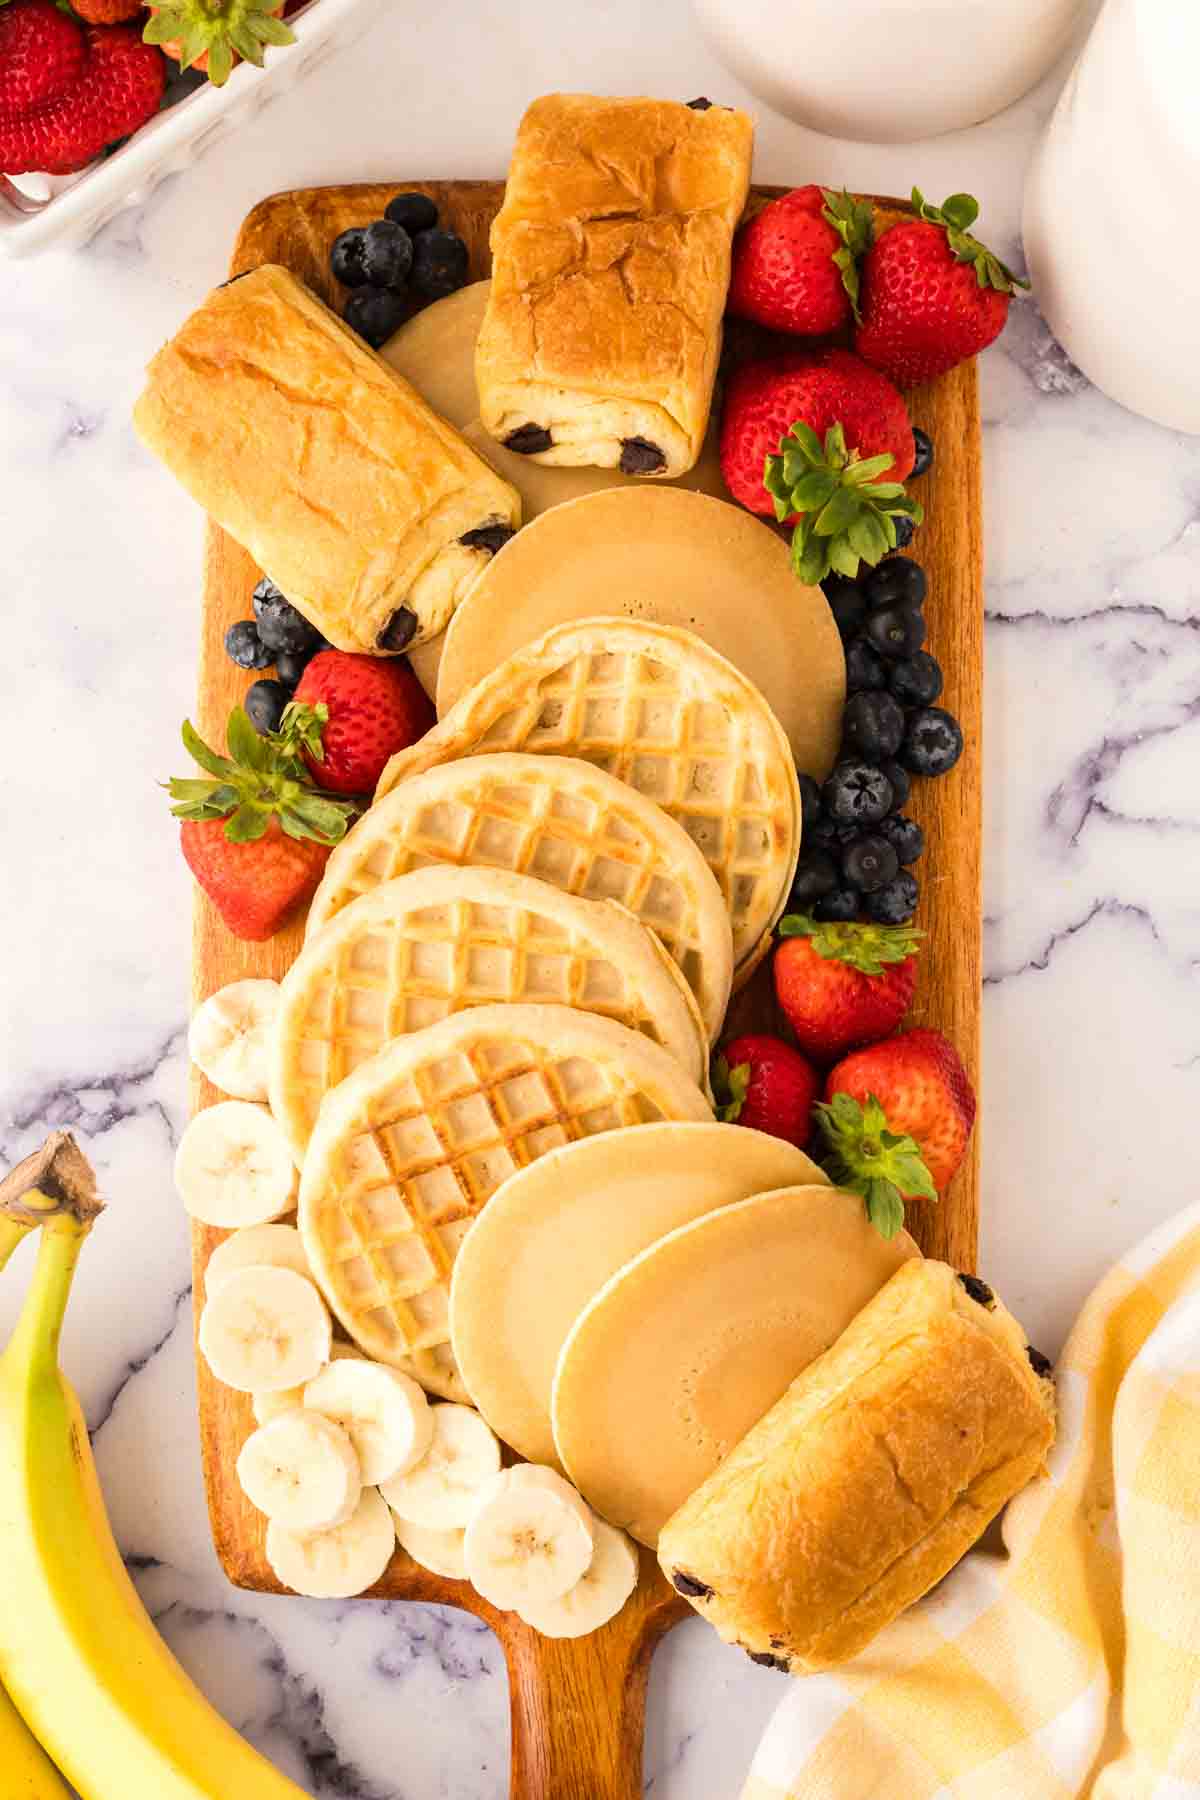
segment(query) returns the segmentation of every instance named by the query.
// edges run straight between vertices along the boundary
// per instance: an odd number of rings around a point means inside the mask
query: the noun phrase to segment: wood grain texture
[[[927,933],[912,1021],[936,1025],[953,1037],[975,1082],[979,1082],[982,571],[979,412],[973,363],[910,395],[910,412],[938,446],[935,467],[917,488],[927,513],[916,547],[929,576],[929,642],[946,672],[945,702],[961,719],[969,748],[957,769],[939,782],[917,783],[909,810],[927,832],[919,922]],[[667,1585],[644,1550],[640,1587],[620,1616],[601,1632],[579,1641],[543,1640],[513,1616],[497,1612],[465,1585],[427,1574],[399,1551],[373,1595],[456,1605],[479,1615],[498,1633],[508,1663],[512,1718],[512,1800],[633,1800],[640,1794],[646,1676],[655,1642],[689,1610]],[[286,264],[327,301],[340,298],[328,272],[328,246],[339,231],[377,216],[401,185],[426,191],[469,245],[472,280],[488,273],[487,232],[504,190],[499,182],[400,182],[292,192],[263,201],[246,220],[232,258],[231,275],[269,260]],[[265,1522],[241,1493],[233,1470],[238,1450],[254,1424],[249,1399],[217,1383],[197,1357],[202,1455],[215,1547],[230,1581],[245,1588],[281,1592],[264,1557]],[[204,571],[197,723],[204,737],[221,748],[228,713],[243,697],[248,679],[224,657],[221,644],[227,625],[250,614],[250,595],[260,573],[243,549],[210,525]],[[196,891],[192,990],[196,1004],[230,981],[250,976],[282,977],[301,945],[299,923],[264,944],[242,944],[227,931],[204,895]],[[910,1223],[926,1252],[973,1269],[977,1236],[978,1132],[971,1153],[940,1204],[915,1206]],[[778,1029],[768,966],[734,1003],[728,1029]],[[196,1317],[204,1300],[204,1265],[223,1233],[197,1225],[192,1233]],[[193,1069],[191,1103],[196,1111],[222,1097]],[[781,190],[755,189],[757,205]]]

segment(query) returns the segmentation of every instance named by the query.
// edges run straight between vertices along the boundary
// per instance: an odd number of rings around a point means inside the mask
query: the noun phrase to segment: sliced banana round
[[[400,1546],[418,1565],[435,1574],[450,1579],[466,1580],[466,1572],[463,1546],[465,1533],[463,1529],[441,1530],[418,1526],[395,1515],[395,1533]]]
[[[592,1559],[580,1580],[562,1596],[554,1600],[526,1603],[519,1611],[524,1621],[545,1637],[574,1638],[587,1635],[617,1615],[636,1586],[639,1572],[638,1552],[628,1536],[600,1519],[593,1519],[594,1543]]]
[[[357,1508],[363,1486],[358,1457],[348,1433],[332,1420],[303,1408],[294,1408],[276,1416],[250,1435],[239,1454],[235,1470],[244,1493],[263,1514],[291,1530],[304,1533],[328,1529],[345,1522]]]
[[[535,1464],[519,1464],[494,1476],[477,1500],[465,1531],[464,1558],[469,1579],[483,1597],[502,1609],[521,1611],[542,1607],[562,1597],[582,1579],[592,1559],[594,1547],[594,1517],[576,1490],[553,1469]]]
[[[213,1293],[227,1276],[240,1268],[248,1266],[271,1266],[286,1267],[311,1280],[312,1274],[298,1230],[290,1224],[268,1223],[238,1229],[211,1252],[204,1273],[206,1295]]]
[[[384,1498],[399,1517],[411,1523],[440,1531],[465,1528],[476,1506],[480,1491],[500,1469],[500,1442],[476,1410],[453,1402],[432,1406],[432,1438],[424,1457],[409,1471],[379,1485]]]
[[[329,1363],[304,1389],[304,1406],[338,1423],[349,1436],[357,1452],[364,1484],[375,1485],[413,1469],[429,1449],[433,1435],[433,1414],[423,1389],[409,1376],[394,1368],[359,1358]]]
[[[199,1320],[198,1343],[214,1375],[231,1388],[250,1393],[276,1392],[309,1383],[330,1359],[332,1340],[330,1314],[313,1283],[289,1268],[251,1266],[233,1272],[206,1301]]]
[[[267,1044],[279,1005],[280,985],[269,979],[245,979],[228,984],[205,1000],[192,1017],[188,1034],[189,1057],[210,1081],[225,1094],[247,1101],[265,1101],[267,1094]]]
[[[314,1598],[352,1598],[380,1580],[395,1549],[396,1541],[391,1513],[376,1488],[366,1487],[352,1516],[340,1525],[310,1535],[293,1531],[273,1520],[267,1524],[266,1557],[277,1578],[295,1593]]]
[[[235,1099],[214,1104],[194,1116],[182,1134],[175,1157],[175,1184],[188,1214],[206,1224],[222,1228],[235,1228],[273,1221],[296,1207],[298,1174],[287,1139],[267,1107]]]
[[[280,1413],[304,1405],[304,1394],[307,1382],[294,1387],[274,1392],[254,1392],[251,1397],[254,1416],[257,1424],[263,1424]],[[337,1361],[346,1359],[363,1360],[362,1354],[355,1346],[335,1340],[331,1345],[331,1361]]]

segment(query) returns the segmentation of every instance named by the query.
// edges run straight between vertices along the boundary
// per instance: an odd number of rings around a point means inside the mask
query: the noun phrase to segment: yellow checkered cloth
[[[1003,1520],[1003,1553],[972,1552],[932,1594],[886,1630],[864,1654],[838,1673],[794,1680],[760,1743],[743,1800],[1200,1800],[1200,1211],[1198,1206],[1174,1219],[1112,1269],[1088,1300],[1058,1364],[1059,1428],[1047,1479],[1037,1480],[1010,1504]]]

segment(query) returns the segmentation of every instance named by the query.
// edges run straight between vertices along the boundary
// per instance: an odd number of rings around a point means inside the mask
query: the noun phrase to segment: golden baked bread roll
[[[290,601],[340,650],[395,653],[438,633],[494,552],[520,522],[520,498],[411,387],[296,278],[282,267],[266,264],[213,291],[153,360],[133,417],[138,433],[198,502],[243,546]]]
[[[1008,1500],[1039,1471],[1054,1437],[1054,1393],[1045,1360],[1027,1346],[1022,1329],[985,1284],[935,1261],[913,1260],[902,1266],[823,1356],[815,1360],[668,1522],[659,1539],[659,1560],[670,1581],[721,1634],[764,1663],[798,1672],[832,1667],[859,1653],[886,1624],[945,1575]]]
[[[534,101],[519,126],[503,205],[492,227],[493,281],[475,356],[482,425],[500,443],[549,464],[618,467],[628,474],[676,477],[693,467],[703,445],[720,347],[732,238],[748,193],[753,127],[747,114],[716,106],[702,110],[675,102],[556,94]]]

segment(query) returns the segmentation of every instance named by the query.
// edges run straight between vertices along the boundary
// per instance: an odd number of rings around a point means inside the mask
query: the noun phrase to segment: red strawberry
[[[436,722],[432,705],[406,661],[347,653],[332,649],[319,652],[308,664],[295,691],[294,702],[285,710],[280,737],[296,745],[315,780],[324,788],[341,793],[372,793],[390,757],[415,742]]]
[[[776,995],[802,1050],[820,1063],[830,1064],[852,1047],[877,1042],[894,1031],[911,1002],[916,976],[916,949],[921,933],[906,926],[819,922],[806,915],[788,915],[778,927],[783,940],[775,950],[773,967]]]
[[[988,346],[1004,328],[1014,287],[1028,287],[968,232],[979,213],[972,195],[952,195],[940,209],[928,205],[915,187],[911,199],[918,218],[893,226],[881,236],[861,267],[862,315],[854,336],[857,354],[903,387],[930,380]]]
[[[142,12],[142,0],[72,0],[72,8],[76,15],[92,24],[112,24],[126,22]]]
[[[820,1090],[820,1077],[801,1053],[778,1038],[763,1034],[746,1034],[726,1043],[715,1065],[714,1080],[719,1118],[769,1133],[804,1149],[812,1133],[812,1108]]]
[[[896,546],[894,518],[905,514],[919,524],[923,510],[906,496],[902,484],[914,466],[915,450],[911,424],[902,397],[887,379],[845,350],[790,352],[773,359],[742,365],[727,384],[719,452],[724,480],[733,496],[755,513],[799,522],[793,537],[793,565],[800,579],[813,584],[834,569],[853,578],[862,560],[873,565]]]
[[[811,185],[796,189],[771,203],[740,231],[735,241],[727,310],[772,329],[804,335],[819,335],[837,330],[849,321],[858,286],[856,258],[870,247],[873,230],[870,204]]]
[[[82,72],[86,56],[86,45],[83,33],[76,21],[58,10],[51,0],[17,0],[0,11],[0,120],[29,113],[73,86]]]
[[[904,1198],[933,1198],[947,1186],[962,1160],[975,1118],[976,1097],[956,1050],[939,1031],[916,1028],[849,1054],[830,1071],[825,1084],[826,1103],[815,1109],[830,1152],[825,1165],[833,1180],[864,1193],[872,1219],[889,1237],[902,1223]]]
[[[69,61],[64,57],[61,26],[48,24],[56,9],[44,0],[16,0],[0,12],[0,171],[11,174],[35,171],[58,174],[83,168],[113,141],[131,134],[157,110],[165,83],[165,65],[159,52],[142,43],[135,29],[123,26],[89,26],[82,32],[83,59],[71,80],[61,79]],[[43,40],[52,44],[55,60],[49,78],[40,52]],[[30,79],[26,67],[29,60],[37,73]]]
[[[241,939],[260,940],[270,937],[296,907],[308,901],[317,886],[333,844],[344,835],[355,809],[351,803],[319,794],[307,783],[299,758],[257,734],[241,707],[231,713],[227,733],[229,757],[220,757],[205,745],[188,721],[183,728],[184,746],[211,778],[172,779],[168,785],[175,815],[183,820],[180,843],[187,863],[231,931]]]

